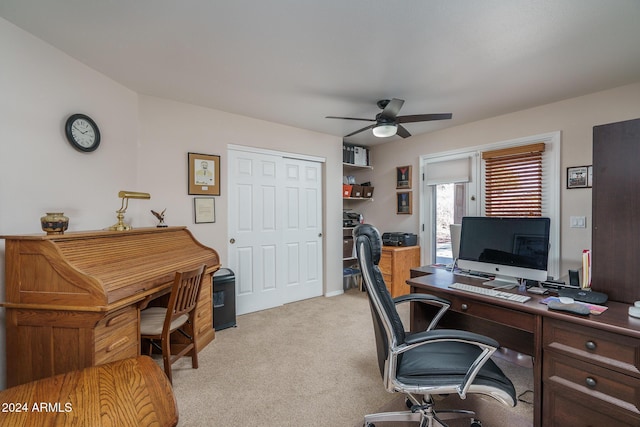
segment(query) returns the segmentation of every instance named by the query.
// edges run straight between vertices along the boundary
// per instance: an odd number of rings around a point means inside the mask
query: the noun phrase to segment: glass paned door
[[[466,213],[467,209],[466,204],[467,183],[445,183],[434,185],[432,191],[433,197],[434,217],[432,235],[435,235],[434,244],[436,248],[431,252],[435,254],[435,263],[444,266],[452,266],[454,261],[452,247],[450,229],[450,224],[460,224],[462,218]]]

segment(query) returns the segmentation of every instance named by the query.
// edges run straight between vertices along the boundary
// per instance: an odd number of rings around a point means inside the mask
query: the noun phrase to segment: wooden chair
[[[151,354],[152,348],[155,347],[162,352],[165,372],[170,382],[172,382],[171,365],[181,357],[190,353],[194,370],[198,368],[198,363],[196,339],[196,335],[193,330],[195,322],[195,310],[206,265],[202,265],[194,270],[177,272],[174,280],[167,307],[150,307],[141,311],[140,329],[141,339],[149,342],[149,354]],[[171,334],[177,330],[188,340],[184,343],[174,344],[174,351],[178,352],[172,356]],[[183,329],[189,324],[188,332]],[[159,339],[161,344],[156,344]]]

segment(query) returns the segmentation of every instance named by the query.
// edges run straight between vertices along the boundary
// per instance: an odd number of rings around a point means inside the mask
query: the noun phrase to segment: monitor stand
[[[489,281],[483,282],[483,285],[489,286],[494,289],[510,289],[515,288],[519,286],[519,282],[517,278],[508,276],[495,276],[495,278]]]

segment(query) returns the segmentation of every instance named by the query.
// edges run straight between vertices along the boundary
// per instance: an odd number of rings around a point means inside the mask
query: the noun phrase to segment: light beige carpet
[[[199,353],[200,369],[192,369],[190,358],[184,358],[173,364],[173,385],[179,409],[179,427],[196,426],[244,427],[251,426],[273,427],[298,426],[349,427],[362,425],[364,415],[405,404],[400,395],[387,393],[383,388],[376,360],[371,316],[366,295],[355,288],[342,295],[330,298],[320,297],[237,317],[237,327],[218,331],[215,340]],[[489,399],[487,412],[504,411],[500,404]],[[513,365],[513,369],[525,378],[532,371]],[[507,425],[484,422],[484,427]],[[403,318],[408,318],[408,310],[402,309]],[[518,391],[524,391],[529,385],[523,384]],[[520,404],[517,413],[526,412]]]

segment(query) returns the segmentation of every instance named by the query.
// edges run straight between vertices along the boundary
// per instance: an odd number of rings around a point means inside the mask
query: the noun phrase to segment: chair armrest
[[[440,341],[461,341],[468,342],[472,344],[480,344],[497,349],[500,345],[495,339],[482,335],[468,331],[447,329],[436,329],[438,330],[426,331],[412,334],[406,337],[405,344],[411,346],[418,343],[437,340]]]
[[[418,346],[425,345],[434,342],[452,341],[459,342],[464,342],[470,344],[475,345],[481,349],[480,354],[469,367],[462,382],[457,387],[457,392],[462,399],[466,398],[466,393],[483,365],[487,362],[500,345],[496,340],[482,335],[467,331],[446,329],[437,329],[439,330],[426,331],[418,333],[412,334],[406,337],[404,346],[400,346],[393,350],[394,358],[399,354]]]
[[[445,305],[450,306],[450,301],[433,295],[427,294],[421,294],[413,293],[409,294],[403,295],[393,298],[394,303],[397,304],[405,302],[410,302],[414,301],[423,302],[435,303],[441,305]]]
[[[411,294],[402,295],[392,299],[396,305],[407,302],[418,302],[427,304],[440,306],[439,310],[433,318],[425,331],[431,331],[436,327],[439,321],[451,305],[450,301],[430,294],[419,294],[413,293]]]

